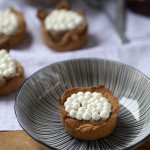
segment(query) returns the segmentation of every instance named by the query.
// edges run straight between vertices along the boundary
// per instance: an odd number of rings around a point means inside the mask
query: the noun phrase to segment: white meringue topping
[[[47,30],[62,31],[66,31],[74,29],[82,24],[83,24],[84,20],[84,19],[81,15],[74,11],[62,9],[58,10],[53,10],[45,19],[44,23]]]
[[[111,110],[111,106],[112,107],[107,98],[102,96],[102,94],[97,92],[92,92],[89,91],[85,92],[80,92],[72,94],[71,96],[67,98],[66,102],[64,103],[65,109],[69,116],[78,120],[93,120],[97,121],[101,119],[105,119],[104,120],[109,118]]]
[[[5,49],[1,49],[3,50],[0,50],[0,79],[2,79],[2,78],[11,76],[12,74],[16,72],[16,65],[14,60],[13,60]]]
[[[8,35],[12,35],[16,33],[17,30],[19,25],[19,21],[15,13],[14,13],[9,9],[7,9],[3,11],[0,11],[0,34]]]

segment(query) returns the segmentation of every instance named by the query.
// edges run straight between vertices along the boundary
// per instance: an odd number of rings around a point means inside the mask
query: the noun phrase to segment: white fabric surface
[[[119,42],[119,38],[111,24],[104,13],[101,11],[95,10],[88,6],[82,1],[76,1],[75,7],[80,7],[86,11],[89,24],[89,40],[86,46],[82,49],[74,51],[66,52],[56,52],[49,49],[43,42],[40,35],[39,30],[39,22],[36,16],[36,8],[28,4],[24,1],[18,0],[10,0],[12,1],[0,0],[0,9],[7,8],[8,6],[12,6],[22,12],[26,21],[27,25],[27,34],[26,38],[20,46],[15,49],[12,49],[10,53],[11,53],[12,57],[20,61],[25,70],[26,78],[35,72],[43,67],[58,61],[75,58],[92,57],[109,59],[119,61],[123,63],[127,64],[139,70],[145,74],[150,78],[150,66],[149,68],[150,60],[150,18],[145,17],[134,13],[129,11],[127,12],[126,33],[127,36],[130,40],[130,42],[124,45]],[[16,92],[11,94],[7,96],[0,96],[0,130],[17,130],[21,129],[17,121],[14,110],[14,104]]]

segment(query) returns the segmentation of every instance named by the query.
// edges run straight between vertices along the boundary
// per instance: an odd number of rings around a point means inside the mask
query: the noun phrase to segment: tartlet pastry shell
[[[3,39],[8,39],[9,41],[9,47],[12,48],[13,48],[19,45],[22,40],[24,39],[26,32],[26,26],[24,18],[22,14],[22,13],[19,12],[13,8],[10,8],[12,12],[13,12],[17,15],[19,22],[19,26],[15,34],[11,35],[0,35],[0,48],[2,44],[3,46]]]
[[[117,99],[108,89],[103,86],[99,86],[97,87],[76,87],[65,91],[59,100],[60,106],[60,117],[65,130],[72,136],[78,139],[83,140],[94,140],[105,137],[111,134],[113,131],[116,125],[118,114],[119,108],[119,104]],[[74,93],[80,92],[78,91],[82,91],[84,92],[88,91],[95,92],[101,92],[103,96],[107,98],[111,104],[112,106],[112,111],[109,118],[107,120],[91,121],[93,120],[87,121],[74,119],[69,116],[65,110],[64,103],[68,97]]]
[[[45,26],[44,21],[46,17],[49,13],[46,10],[42,9],[38,9],[37,15],[40,20],[41,24],[40,31],[41,29],[41,36],[46,45],[50,48],[57,51],[68,51],[78,49],[84,46],[87,41],[88,37],[88,24],[85,17],[84,13],[80,11],[75,11],[84,17],[84,23],[80,26],[72,30],[67,31],[63,32],[57,31],[48,31]]]
[[[24,70],[23,68],[18,61],[15,61],[17,67],[16,68],[16,73],[12,74],[9,78],[0,79],[0,95],[5,95],[17,90],[21,85],[23,83],[24,79]]]

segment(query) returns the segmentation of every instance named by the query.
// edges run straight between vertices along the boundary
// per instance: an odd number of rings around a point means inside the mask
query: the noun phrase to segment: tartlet
[[[18,20],[18,28],[17,28],[15,33],[8,35],[4,34],[0,34],[0,48],[2,44],[3,46],[3,41],[7,40],[5,39],[9,40],[10,46],[10,48],[13,48],[19,45],[22,40],[24,39],[26,32],[26,24],[23,16],[22,13],[11,7],[7,9],[11,10],[9,11],[15,14]]]
[[[21,85],[23,83],[24,79],[24,70],[20,63],[16,60],[14,60],[14,63],[16,67],[15,72],[11,73],[9,76],[5,76],[0,78],[0,95],[5,95],[17,90]]]
[[[148,16],[150,16],[150,1],[148,0],[126,0],[126,6],[128,7],[135,12],[141,14]]]
[[[116,125],[118,114],[119,108],[119,104],[117,99],[108,89],[101,85],[102,86],[94,87],[77,87],[66,90],[59,99],[60,107],[60,117],[65,130],[67,132],[72,136],[78,139],[83,140],[94,140],[105,137],[111,134],[113,131]],[[104,120],[101,119],[96,121],[94,120],[78,120],[69,116],[65,109],[65,108],[64,104],[67,98],[71,95],[78,92],[85,92],[87,91],[94,92],[98,92],[102,93],[103,96],[107,98],[109,102],[112,106],[110,115],[108,119]]]
[[[74,10],[72,11],[83,17],[84,21],[81,25],[73,29],[72,29],[65,31],[48,30],[45,25],[45,23],[44,23],[47,16],[51,14],[54,10],[59,10],[57,11],[64,9],[62,10],[70,11],[69,7],[68,5],[66,9],[65,6],[60,7],[59,4],[53,11],[49,12],[48,11],[41,8],[37,10],[37,15],[40,21],[41,25],[40,29],[41,31],[41,35],[43,39],[43,40],[49,48],[58,51],[66,51],[78,49],[84,46],[87,40],[88,36],[88,24],[85,15],[82,11],[76,10],[76,11]]]

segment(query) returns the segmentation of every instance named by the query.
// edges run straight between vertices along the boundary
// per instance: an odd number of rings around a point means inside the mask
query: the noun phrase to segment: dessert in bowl
[[[95,58],[87,58],[83,59],[75,59],[58,62],[41,69],[26,80],[17,95],[15,105],[15,110],[17,118],[20,124],[27,133],[36,140],[53,149],[62,150],[70,149],[77,150],[89,149],[104,150],[108,149],[120,150],[132,148],[135,148],[148,138],[150,131],[150,82],[149,78],[139,71],[127,65],[114,61]],[[103,85],[107,89],[114,95],[116,102],[116,96],[119,103],[119,111],[117,115],[117,119],[115,127],[110,134],[102,138],[98,138],[97,140],[80,140],[68,133],[64,127],[61,115],[64,116],[61,112],[63,108],[64,114],[70,115],[67,113],[68,108],[65,109],[64,103],[62,102],[60,110],[60,98],[63,99],[63,94],[69,90],[78,88],[78,91],[73,91],[65,97],[65,101],[74,94],[81,92],[85,93],[89,92],[93,93],[96,92],[89,89],[91,87],[99,87],[99,85]],[[109,118],[102,121],[106,122],[109,120],[115,109],[112,103],[110,102],[111,106],[111,110]],[[88,122],[93,119],[88,120],[78,120],[74,117],[72,122],[75,121]],[[109,100],[111,99],[101,92],[96,91]],[[82,87],[88,90],[79,89]],[[91,131],[89,136],[93,136]],[[68,118],[72,119],[69,115]],[[95,117],[97,118],[97,112]],[[98,122],[97,120],[92,122]]]

